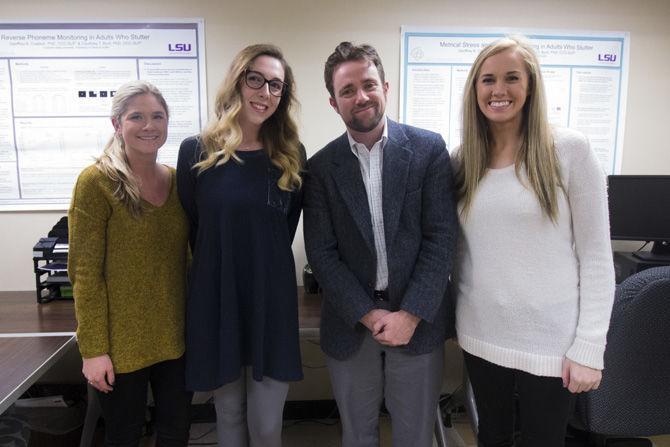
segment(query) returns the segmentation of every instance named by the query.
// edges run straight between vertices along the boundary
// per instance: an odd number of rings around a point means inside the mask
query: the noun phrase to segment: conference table
[[[0,415],[67,352],[76,346],[74,305],[72,300],[57,300],[42,304],[36,303],[34,291],[24,291],[14,292],[0,291]],[[299,287],[299,329],[301,338],[317,338],[319,333],[320,299],[318,295],[305,294],[303,288]]]
[[[34,291],[0,291],[0,415],[68,351],[76,346],[76,321],[74,313],[74,304],[72,300],[56,300],[41,304],[36,303]],[[319,332],[321,300],[319,295],[305,294],[303,287],[298,287],[299,334],[301,338],[319,338]],[[438,406],[438,421],[436,425],[435,434],[439,446],[447,446],[444,424]]]
[[[76,326],[72,301],[55,301],[45,304],[36,304],[34,291],[22,291],[20,292],[0,292],[0,415],[67,352],[75,346],[76,342],[75,334]]]

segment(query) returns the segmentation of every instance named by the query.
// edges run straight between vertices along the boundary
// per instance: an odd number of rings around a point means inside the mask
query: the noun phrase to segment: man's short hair
[[[333,85],[333,74],[335,70],[340,64],[351,61],[358,61],[365,60],[374,64],[378,71],[382,84],[386,81],[383,66],[380,58],[375,48],[370,45],[365,44],[361,45],[354,45],[350,42],[346,41],[340,43],[335,49],[333,53],[329,56],[325,64],[324,77],[327,90],[333,98],[335,97]]]

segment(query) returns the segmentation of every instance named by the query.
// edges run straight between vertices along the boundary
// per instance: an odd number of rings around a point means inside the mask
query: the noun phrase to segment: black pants
[[[97,392],[105,421],[105,446],[138,446],[145,422],[147,387],[150,382],[155,403],[156,417],[157,447],[182,447],[188,445],[190,422],[190,408],[192,393],[185,390],[184,362],[183,358],[161,362],[131,373],[116,374],[113,389],[109,394]]]
[[[501,447],[514,445],[515,391],[518,395],[520,417],[521,447],[563,447],[565,443],[565,435],[567,423],[573,408],[573,395],[563,387],[561,378],[551,377],[542,377],[491,363],[483,359],[464,352],[465,362],[473,389],[479,418],[478,443],[479,447]]]

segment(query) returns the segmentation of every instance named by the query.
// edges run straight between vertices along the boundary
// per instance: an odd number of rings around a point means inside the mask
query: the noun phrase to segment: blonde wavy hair
[[[558,214],[558,194],[563,188],[558,158],[556,153],[552,131],[547,116],[544,86],[537,56],[529,43],[521,36],[508,36],[486,46],[478,55],[470,71],[465,85],[463,107],[463,127],[462,144],[456,156],[456,179],[462,216],[466,217],[472,205],[479,184],[486,172],[489,162],[489,151],[490,135],[487,119],[480,110],[477,101],[476,86],[482,65],[487,58],[511,49],[522,57],[529,77],[528,96],[524,105],[522,124],[523,143],[516,156],[515,169],[518,178],[522,165],[530,187],[534,192],[544,213],[552,222],[556,222]]]
[[[116,131],[105,146],[102,155],[96,159],[95,163],[98,169],[111,180],[115,187],[113,194],[129,211],[133,216],[138,217],[142,215],[144,211],[140,191],[140,181],[132,171],[125,150],[125,144],[121,135]],[[127,111],[130,101],[138,95],[151,94],[155,97],[164,109],[167,117],[169,117],[169,112],[167,104],[161,92],[151,83],[141,80],[135,80],[124,84],[116,90],[112,103],[111,114],[111,119],[121,122],[123,116]]]
[[[284,70],[284,89],[276,111],[262,124],[259,132],[260,139],[273,165],[280,169],[281,175],[277,183],[280,189],[289,191],[299,188],[302,184],[300,173],[303,161],[296,123],[292,116],[293,109],[298,106],[295,94],[295,83],[292,71],[279,48],[269,44],[259,44],[246,47],[238,53],[232,62],[228,72],[217,94],[215,104],[215,116],[200,134],[203,147],[203,159],[194,165],[199,174],[212,167],[225,164],[231,159],[241,162],[235,153],[242,140],[242,131],[237,118],[242,107],[241,86],[246,71],[257,57],[265,55],[276,59],[281,63]]]

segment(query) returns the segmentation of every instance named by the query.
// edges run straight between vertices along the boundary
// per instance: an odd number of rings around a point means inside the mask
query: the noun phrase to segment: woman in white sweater
[[[600,382],[606,338],[614,292],[614,276],[609,234],[605,176],[585,137],[574,131],[549,127],[540,65],[529,43],[515,37],[501,39],[484,48],[475,61],[465,86],[463,113],[463,142],[456,156],[456,165],[462,233],[456,282],[458,287],[457,322],[458,341],[463,349],[479,413],[479,446],[512,446],[515,390],[519,397],[522,446],[562,447],[573,394],[597,388]]]

